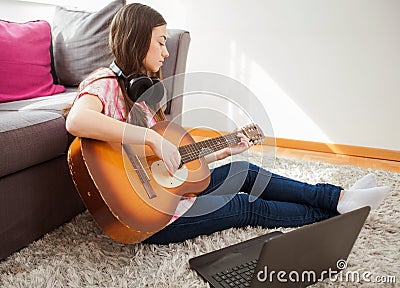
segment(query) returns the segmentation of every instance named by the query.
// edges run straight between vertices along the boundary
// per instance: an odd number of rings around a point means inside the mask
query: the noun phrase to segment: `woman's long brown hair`
[[[146,5],[138,3],[133,3],[124,6],[117,12],[112,21],[110,26],[109,41],[109,45],[111,52],[115,59],[115,62],[125,75],[129,75],[136,72],[144,73],[150,76],[161,78],[161,71],[154,73],[147,71],[143,64],[144,59],[150,46],[153,28],[166,24],[164,18],[157,11]],[[147,126],[146,118],[142,109],[133,103],[133,101],[128,96],[124,79],[119,78],[118,81],[125,100],[126,113],[125,118],[128,119],[128,113],[131,123],[142,126]],[[155,116],[156,121],[165,120],[165,115],[158,105],[157,107],[149,107],[157,112]],[[66,115],[69,112],[67,107]]]

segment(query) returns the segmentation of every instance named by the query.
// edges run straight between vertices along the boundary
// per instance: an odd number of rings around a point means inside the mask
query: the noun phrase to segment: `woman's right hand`
[[[177,171],[181,164],[181,156],[177,147],[169,141],[153,130],[149,129],[148,130],[145,141],[147,145],[149,145],[158,158],[162,159],[166,166],[170,174],[173,175]]]

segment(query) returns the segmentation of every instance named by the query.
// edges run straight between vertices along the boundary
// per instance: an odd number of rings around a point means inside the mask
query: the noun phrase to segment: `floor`
[[[370,168],[374,170],[380,170],[398,173],[400,173],[400,162],[396,161],[393,161],[377,159],[361,157],[321,152],[287,148],[276,147],[276,156],[280,156],[294,159],[325,162],[337,165],[348,165],[365,168]],[[191,129],[190,132],[196,142],[209,138],[220,136],[220,134],[213,132],[206,132],[201,129]],[[257,145],[250,148],[258,151],[266,151],[262,145]]]
[[[400,173],[400,162],[368,158],[328,153],[310,151],[294,149],[276,147],[276,155],[300,160],[318,161],[323,162],[339,165],[350,165],[365,168],[370,168],[374,170],[381,170],[393,172]]]

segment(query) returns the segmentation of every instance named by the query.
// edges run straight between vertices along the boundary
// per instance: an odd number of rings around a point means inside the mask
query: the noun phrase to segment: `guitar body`
[[[110,237],[119,242],[128,244],[141,242],[166,226],[171,219],[179,202],[183,197],[196,195],[203,191],[209,184],[209,168],[203,157],[186,163],[174,176],[170,176],[166,171],[162,161],[145,145],[129,145],[129,149],[123,149],[126,144],[106,142],[84,138],[76,138],[71,145],[68,152],[68,161],[70,168],[70,172],[76,187],[85,205],[101,229]],[[195,142],[191,136],[180,126],[172,122],[164,121],[157,124],[151,128],[178,147],[190,144]],[[137,157],[142,165],[141,173],[146,175],[148,180],[147,184],[143,186],[143,175],[137,172],[137,167],[131,161],[132,156],[131,149]],[[145,187],[148,184],[155,195],[151,197]]]

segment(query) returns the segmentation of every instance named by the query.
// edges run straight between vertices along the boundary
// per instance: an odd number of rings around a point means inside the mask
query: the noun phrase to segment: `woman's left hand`
[[[234,144],[221,150],[216,153],[216,160],[220,160],[226,158],[226,157],[242,153],[247,150],[251,147],[251,143],[250,143],[248,138],[243,134],[239,132],[237,135],[238,138],[240,138],[240,142],[236,144]]]
[[[242,153],[247,150],[251,147],[251,144],[248,138],[243,134],[239,132],[238,132],[236,137],[240,138],[240,142],[237,143],[225,148],[218,151],[205,157],[208,163],[215,162],[213,161],[221,160],[225,158],[233,155]]]
[[[247,150],[251,147],[251,144],[249,140],[244,134],[239,132],[237,135],[238,138],[240,138],[240,142],[236,144],[234,144],[226,148],[229,156],[230,156],[242,153]]]

